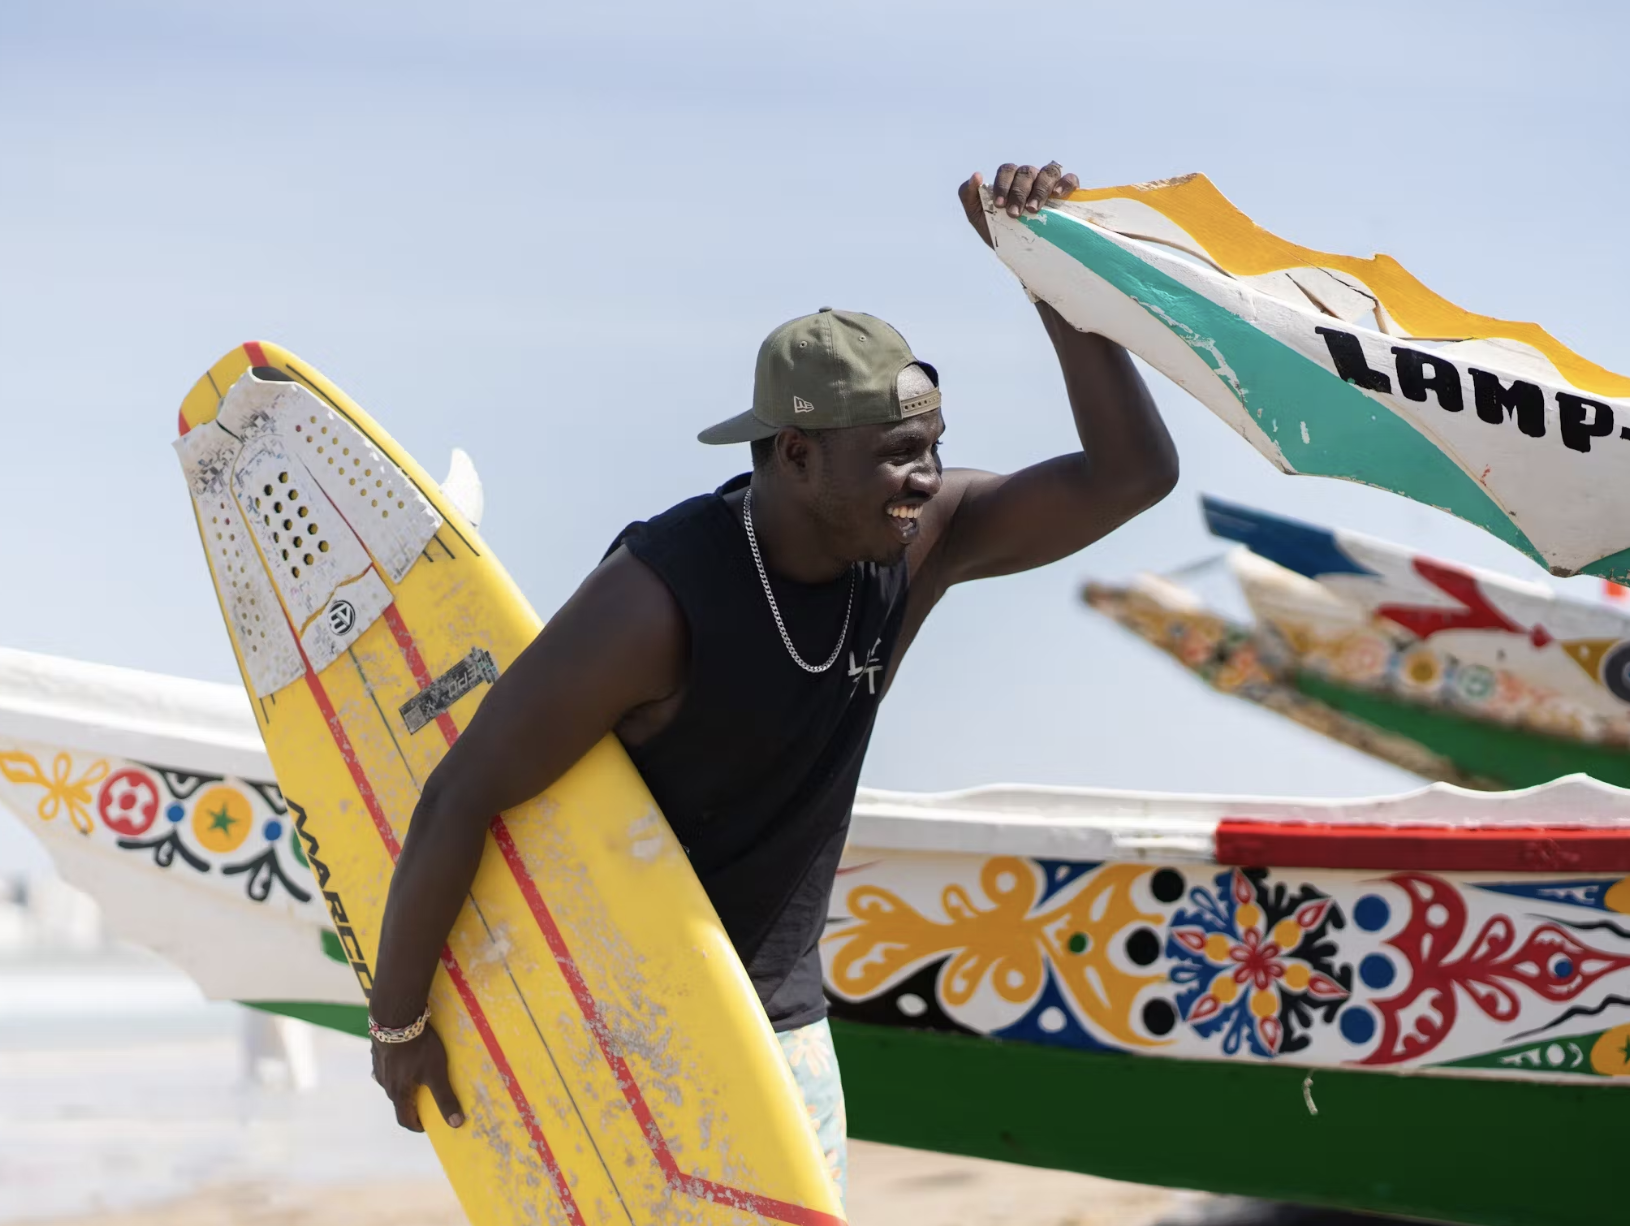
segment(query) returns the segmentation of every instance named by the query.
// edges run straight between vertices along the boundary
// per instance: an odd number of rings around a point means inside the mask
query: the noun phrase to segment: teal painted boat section
[[[1198,354],[1273,440],[1297,473],[1344,479],[1385,489],[1445,510],[1479,526],[1544,565],[1540,553],[1483,488],[1414,427],[1352,385],[1081,223],[1059,213],[1024,218],[1025,227],[1110,283],[1161,322]]]
[[[1582,573],[1598,576],[1622,583],[1630,582],[1630,548],[1597,560],[1584,568]]]

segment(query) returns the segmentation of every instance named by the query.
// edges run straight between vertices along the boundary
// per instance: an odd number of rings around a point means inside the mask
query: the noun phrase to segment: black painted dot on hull
[[[1186,884],[1181,873],[1169,868],[1156,871],[1151,880],[1151,891],[1156,900],[1163,903],[1172,903],[1181,898]]]
[[[1125,945],[1128,958],[1135,964],[1141,966],[1148,966],[1158,958],[1160,950],[1159,936],[1149,927],[1140,927],[1128,935]]]
[[[1172,1030],[1176,1021],[1176,1011],[1171,1003],[1163,999],[1156,999],[1148,1002],[1144,1007],[1142,1014],[1144,1024],[1149,1033],[1156,1036],[1164,1036]]]

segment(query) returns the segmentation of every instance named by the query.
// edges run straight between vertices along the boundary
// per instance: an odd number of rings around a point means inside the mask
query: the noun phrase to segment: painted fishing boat
[[[1313,250],[1271,235],[1233,206],[1203,174],[1159,182],[1085,190],[1016,220],[986,203],[995,250],[1035,298],[1047,301],[1078,327],[1103,333],[1137,354],[1199,399],[1283,471],[1360,481],[1440,507],[1481,526],[1560,576],[1585,572],[1622,580],[1630,564],[1630,380],[1583,358],[1535,324],[1501,320],[1464,310],[1431,291],[1389,256],[1357,258]]]
[[[234,1000],[356,1033],[366,1033],[364,1003],[347,949],[348,930],[330,922],[329,909],[311,873],[300,829],[276,783],[245,696],[234,687],[0,649],[0,801],[43,843],[60,877],[97,900],[110,933],[154,951],[189,974],[210,999]]]
[[[8,807],[46,847],[60,876],[97,900],[111,933],[160,954],[190,975],[210,999],[231,1000],[351,1033],[366,1034],[366,1008],[356,973],[362,957],[353,934],[313,876],[307,852],[316,846],[278,786],[247,699],[240,688],[0,648],[0,807]],[[467,453],[455,447],[441,490],[473,526],[483,518],[483,482]]]
[[[1356,533],[1322,528],[1206,497],[1204,515],[1214,534],[1243,544],[1226,561],[1256,620],[1245,626],[1208,609],[1194,593],[1169,580],[1144,575],[1128,585],[1087,584],[1086,603],[1162,649],[1215,689],[1252,701],[1325,735],[1427,778],[1488,790],[1532,786],[1576,772],[1630,787],[1630,611],[1613,602],[1562,596],[1547,585],[1444,562]]]
[[[1630,791],[1573,778],[1543,788],[1496,796],[1438,784],[1404,796],[1357,802],[1316,802],[1008,786],[933,796],[865,791],[859,797],[822,951],[854,1137],[1185,1187],[1501,1226],[1602,1222],[1621,1196],[1611,1144],[1630,1067]],[[0,801],[45,842],[63,875],[98,898],[114,932],[158,950],[215,996],[357,1032],[365,1014],[345,939],[309,872],[309,850],[272,779],[241,689],[0,651]],[[1488,1163],[1491,1152],[1522,1154],[1519,1162]]]

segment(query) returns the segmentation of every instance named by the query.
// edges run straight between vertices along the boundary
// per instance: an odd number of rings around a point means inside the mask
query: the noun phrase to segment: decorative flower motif
[[[1366,631],[1345,636],[1339,642],[1334,661],[1334,673],[1340,679],[1354,683],[1371,683],[1385,675],[1392,653],[1388,643],[1378,635]]]
[[[1264,666],[1255,644],[1243,640],[1224,655],[1210,680],[1214,687],[1225,694],[1253,685],[1270,685],[1274,679],[1272,675]]]
[[[110,768],[106,761],[96,761],[74,779],[74,765],[69,754],[61,751],[55,755],[49,776],[34,755],[21,751],[0,752],[0,774],[13,783],[41,787],[45,793],[38,802],[36,811],[42,821],[52,821],[66,810],[72,823],[82,834],[89,835],[93,828],[90,806],[92,802],[92,788],[107,776]]]
[[[1397,659],[1395,679],[1397,684],[1405,693],[1420,696],[1434,693],[1443,681],[1445,671],[1443,662],[1434,651],[1425,647],[1419,647],[1400,654]]]
[[[1179,1002],[1187,1022],[1205,1038],[1226,1026],[1225,1054],[1236,1054],[1243,1038],[1262,1056],[1277,1055],[1285,1039],[1284,992],[1302,994],[1321,1005],[1343,1001],[1350,993],[1341,983],[1294,952],[1323,925],[1332,908],[1332,899],[1320,895],[1304,901],[1270,927],[1254,885],[1242,870],[1235,869],[1218,877],[1218,894],[1196,889],[1193,896],[1201,910],[1176,914],[1171,932],[1172,954],[1189,964],[1180,970],[1174,967],[1173,980],[1195,985]]]
[[[1081,1014],[1108,1037],[1130,1046],[1152,1046],[1162,1041],[1137,1032],[1129,1015],[1139,993],[1165,976],[1131,974],[1115,959],[1115,936],[1135,924],[1161,925],[1163,916],[1141,910],[1132,888],[1153,870],[1135,862],[1112,863],[1092,871],[1080,887],[1049,900],[1045,879],[1033,863],[1011,855],[987,858],[979,870],[977,897],[960,883],[946,885],[940,895],[941,920],[921,912],[901,895],[877,885],[859,885],[843,900],[850,919],[822,938],[833,951],[828,969],[829,982],[843,999],[867,999],[909,971],[943,954],[950,954],[936,985],[940,1004],[954,1014],[984,992],[1009,1005],[1029,1005],[1052,977]]]
[[[1487,702],[1495,695],[1498,685],[1495,673],[1484,665],[1459,665],[1453,672],[1452,683],[1457,696],[1461,701],[1479,707]]]
[[[1407,988],[1374,1004],[1382,1019],[1381,1036],[1362,1064],[1383,1065],[1419,1059],[1434,1050],[1454,1029],[1464,1001],[1500,1025],[1514,1024],[1524,1009],[1520,989],[1556,1005],[1574,1002],[1602,978],[1630,969],[1630,955],[1590,946],[1555,923],[1545,922],[1532,927],[1519,945],[1522,930],[1509,916],[1497,914],[1486,919],[1468,945],[1463,939],[1472,916],[1458,884],[1433,874],[1407,871],[1386,879],[1409,895],[1410,909],[1405,927],[1385,941],[1410,963]]]
[[[1576,706],[1559,696],[1547,695],[1543,700],[1535,702],[1525,714],[1525,723],[1537,731],[1551,735],[1569,738],[1579,738],[1584,730],[1584,723]]]
[[[1214,619],[1193,617],[1174,622],[1171,628],[1170,650],[1181,662],[1193,669],[1211,660],[1224,637],[1224,627]]]

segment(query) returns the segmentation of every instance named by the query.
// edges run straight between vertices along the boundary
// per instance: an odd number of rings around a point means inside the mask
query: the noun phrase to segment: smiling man
[[[450,1124],[463,1123],[435,1027],[422,1025],[438,953],[471,885],[490,817],[544,791],[609,731],[619,736],[690,857],[780,1036],[841,1189],[845,1164],[842,1095],[825,1015],[818,945],[877,708],[923,619],[953,584],[1035,568],[1071,555],[1160,500],[1176,483],[1178,458],[1130,356],[1106,338],[1076,331],[1045,303],[1037,307],[1057,354],[1082,449],[1006,475],[942,467],[937,450],[944,427],[938,376],[889,325],[868,315],[826,308],[777,327],[758,350],[752,409],[701,433],[702,443],[752,445],[752,472],[625,530],[599,566],[499,681],[423,789],[391,885],[371,1000],[376,1074],[406,1128],[420,1128],[414,1092],[425,1084]],[[1078,186],[1054,162],[1043,168],[1002,166],[991,186],[995,204],[1017,217]],[[969,221],[989,245],[977,173],[960,188]]]

